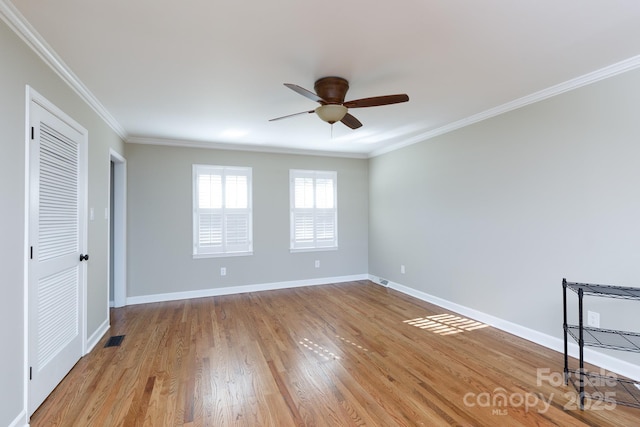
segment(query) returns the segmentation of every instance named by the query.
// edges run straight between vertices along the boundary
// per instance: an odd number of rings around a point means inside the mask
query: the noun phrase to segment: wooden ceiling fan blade
[[[365,98],[344,102],[343,105],[348,108],[358,108],[378,106],[388,105],[392,104],[401,103],[409,101],[408,95],[404,94],[397,94],[393,95],[390,95]]]
[[[347,126],[352,129],[356,129],[361,127],[362,123],[356,118],[352,115],[348,113],[343,117],[344,118],[340,121]]]
[[[313,113],[316,111],[314,110],[309,110],[311,111],[306,111],[292,114],[284,116],[271,119],[268,121],[275,121],[284,119],[296,116],[306,114]]]
[[[314,101],[325,104],[327,102],[324,100],[319,96],[313,92],[310,91],[297,85],[288,83],[284,83],[285,86],[296,92],[301,95],[306,97]]]

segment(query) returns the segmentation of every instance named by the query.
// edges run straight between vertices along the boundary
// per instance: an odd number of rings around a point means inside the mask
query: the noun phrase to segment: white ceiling
[[[286,0],[255,1],[191,0],[176,1],[158,0],[13,0],[2,0],[8,7],[15,8],[116,122],[115,126],[128,141],[146,142],[157,139],[199,145],[241,144],[237,147],[273,150],[317,150],[363,156],[379,153],[466,122],[522,98],[640,55],[640,2],[636,0],[408,0],[377,2],[366,0],[325,0],[321,2]],[[311,114],[273,122],[268,119],[316,108],[317,104],[282,85],[291,82],[313,91],[314,80],[326,76],[342,76],[351,82],[346,100],[405,92],[411,97],[408,103],[350,110],[364,125],[356,131],[338,123],[332,127]]]

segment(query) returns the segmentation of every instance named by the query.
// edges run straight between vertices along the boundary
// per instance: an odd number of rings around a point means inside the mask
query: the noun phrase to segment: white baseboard
[[[388,287],[413,297],[436,305],[464,316],[481,322],[563,354],[564,350],[564,340],[479,311],[408,287],[369,274],[369,280],[380,285]],[[585,347],[584,352],[585,361],[609,371],[628,377],[636,381],[640,381],[640,366],[631,363],[593,350]],[[569,354],[573,357],[579,357],[579,346],[571,341],[568,345]],[[559,370],[564,369],[560,365]],[[386,284],[381,281],[385,280]]]
[[[248,285],[198,290],[194,291],[176,292],[160,294],[127,297],[126,304],[131,305],[160,302],[207,297],[273,290],[336,283],[363,280],[368,280],[369,276],[366,274],[355,275],[291,281]]]
[[[8,427],[28,427],[28,421],[26,415],[26,411],[22,410],[14,420],[14,421],[10,423]]]
[[[94,333],[88,339],[86,344],[85,355],[89,353],[97,344],[104,335],[110,328],[109,319],[106,319]]]

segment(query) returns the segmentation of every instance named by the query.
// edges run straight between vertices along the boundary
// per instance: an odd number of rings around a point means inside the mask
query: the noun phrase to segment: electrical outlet
[[[92,222],[95,218],[95,212],[93,207],[91,207],[89,211],[89,217],[91,218],[89,218]]]
[[[588,326],[599,328],[600,326],[600,314],[596,312],[588,311],[587,322]]]
[[[320,266],[320,260],[315,260],[315,268],[319,268]]]
[[[220,275],[222,276],[226,276],[226,267],[221,267],[220,271]]]
[[[401,264],[400,269],[401,274],[405,274],[405,267],[406,266],[402,265]]]

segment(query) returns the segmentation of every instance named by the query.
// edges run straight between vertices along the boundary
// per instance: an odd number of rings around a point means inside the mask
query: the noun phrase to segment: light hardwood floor
[[[597,407],[582,412],[575,407],[575,392],[568,386],[552,384],[563,366],[562,355],[506,333],[451,317],[431,317],[456,314],[386,288],[365,281],[141,305],[112,310],[111,329],[98,346],[80,361],[31,418],[31,426],[350,426],[448,426],[519,426],[640,425],[640,409]],[[120,347],[103,347],[109,335],[126,335]],[[551,380],[541,378],[537,370],[542,369]]]

